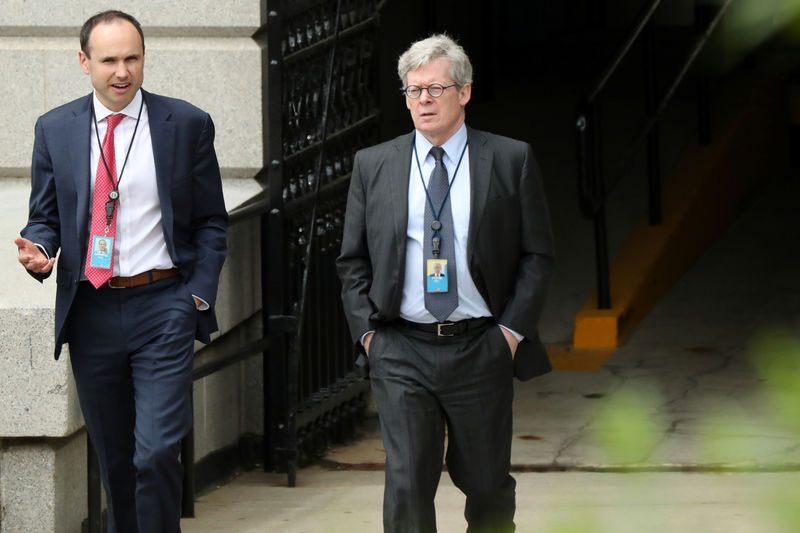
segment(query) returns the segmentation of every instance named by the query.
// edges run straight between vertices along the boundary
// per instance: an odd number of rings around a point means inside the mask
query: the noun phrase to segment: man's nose
[[[115,66],[115,76],[119,78],[126,78],[128,75],[128,70],[126,65],[124,61],[119,61]]]
[[[420,94],[419,100],[422,102],[428,103],[433,100],[433,97],[432,97],[427,89],[423,89]]]

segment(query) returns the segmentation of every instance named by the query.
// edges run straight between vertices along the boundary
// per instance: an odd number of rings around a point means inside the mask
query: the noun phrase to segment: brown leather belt
[[[157,281],[177,276],[179,273],[179,268],[173,268],[161,270],[155,269],[129,277],[123,277],[119,276],[110,278],[106,285],[110,288],[118,289],[127,288],[132,288],[148,284]]]
[[[408,321],[401,318],[396,322],[403,327],[414,330],[435,334],[438,336],[454,336],[473,330],[494,322],[494,318],[484,317],[451,322],[435,323],[420,323]]]

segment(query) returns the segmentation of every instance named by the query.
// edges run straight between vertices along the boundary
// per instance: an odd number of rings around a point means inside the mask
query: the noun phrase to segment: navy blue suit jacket
[[[191,292],[209,302],[210,310],[198,312],[196,339],[207,343],[217,326],[214,310],[220,271],[226,255],[227,214],[224,203],[219,168],[214,148],[214,126],[209,114],[184,101],[152,94],[142,90],[148,111],[164,237],[171,258]],[[55,317],[55,356],[57,360],[65,339],[65,324],[80,281],[88,244],[90,197],[90,137],[92,94],[53,109],[40,117],[36,123],[32,165],[32,185],[28,223],[21,233],[23,237],[43,246],[52,258],[61,250],[57,265]],[[30,273],[41,281],[50,276]]]

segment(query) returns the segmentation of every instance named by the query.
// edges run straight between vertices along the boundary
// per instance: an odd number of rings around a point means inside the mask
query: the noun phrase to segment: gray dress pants
[[[384,506],[384,531],[388,533],[428,533],[436,531],[434,500],[444,461],[453,482],[466,496],[465,515],[469,533],[505,533],[514,531],[515,481],[509,473],[512,432],[513,364],[510,350],[499,326],[490,322],[483,327],[450,337],[442,337],[394,323],[378,328],[371,342],[369,359],[371,387],[377,403],[386,455]]]

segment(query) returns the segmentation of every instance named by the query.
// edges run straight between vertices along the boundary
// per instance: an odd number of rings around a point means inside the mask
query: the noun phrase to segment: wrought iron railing
[[[375,58],[377,19],[377,4],[372,0],[336,0],[293,2],[267,0],[267,58],[268,64],[266,106],[269,198],[268,229],[268,269],[264,296],[271,353],[265,372],[265,468],[286,472],[289,486],[294,486],[297,468],[322,453],[329,441],[350,434],[366,403],[367,384],[353,373],[352,347],[341,307],[340,288],[334,264],[340,245],[347,188],[355,150],[377,142],[377,120]]]
[[[650,225],[659,225],[662,219],[661,196],[659,121],[679,86],[684,79],[711,35],[733,0],[726,0],[716,11],[704,1],[696,4],[696,25],[699,30],[695,42],[666,91],[658,98],[655,76],[656,70],[656,45],[654,16],[662,0],[651,0],[645,6],[625,41],[601,75],[580,103],[576,122],[577,142],[579,203],[583,216],[594,220],[598,308],[607,309],[611,307],[609,279],[608,242],[606,226],[606,200],[608,193],[603,175],[598,101],[621,63],[630,52],[637,40],[641,39],[644,51],[645,101],[646,121],[620,160],[620,169],[631,162],[642,141],[647,141],[648,206]],[[710,141],[708,81],[701,75],[697,83],[698,142],[705,145]]]

